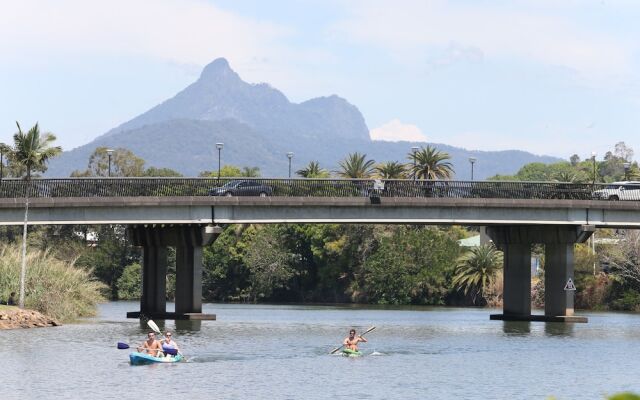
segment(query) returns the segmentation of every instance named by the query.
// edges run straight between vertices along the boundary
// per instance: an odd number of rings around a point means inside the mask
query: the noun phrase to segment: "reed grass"
[[[91,272],[76,266],[74,262],[64,261],[56,258],[50,251],[31,250],[27,254],[27,269],[25,285],[25,307],[35,310],[63,322],[69,322],[81,317],[95,316],[97,309],[97,304],[106,300],[102,293],[107,288],[104,284],[94,279]],[[0,298],[5,302],[11,292],[18,293],[21,261],[21,254],[20,247],[16,245],[0,245]]]

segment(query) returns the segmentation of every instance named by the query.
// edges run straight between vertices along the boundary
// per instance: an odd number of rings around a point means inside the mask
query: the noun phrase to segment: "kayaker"
[[[162,346],[160,341],[156,340],[155,336],[155,332],[149,332],[148,337],[141,347],[138,347],[138,352],[141,352],[143,350],[148,354],[153,356],[158,357],[163,355],[162,350]]]
[[[355,329],[351,329],[347,338],[345,338],[343,343],[345,347],[346,348],[354,351],[358,351],[358,346],[356,345],[360,342],[366,342],[368,341],[364,338],[360,336],[356,336],[356,331]]]
[[[165,349],[175,349],[179,354],[180,350],[177,344],[172,338],[172,334],[170,331],[166,331],[164,337],[165,335],[165,338],[162,342],[162,348]]]

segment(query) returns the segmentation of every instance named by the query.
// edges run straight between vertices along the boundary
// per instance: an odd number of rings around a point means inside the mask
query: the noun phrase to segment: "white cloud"
[[[393,4],[380,0],[353,0],[343,3],[352,10],[349,16],[334,25],[335,36],[348,38],[353,41],[382,47],[403,63],[416,63],[423,59],[426,51],[443,49],[454,43],[459,47],[473,49],[487,58],[500,59],[507,57],[570,69],[582,77],[594,80],[632,73],[632,60],[636,45],[623,35],[614,36],[609,33],[599,32],[596,26],[581,26],[549,8],[536,8],[535,3],[523,4],[516,8],[504,2],[461,2],[437,0],[407,0]]]
[[[0,42],[0,60],[7,62],[29,62],[28,57],[36,56],[41,60],[50,57],[124,56],[147,57],[174,63],[190,65],[203,65],[223,55],[240,65],[256,64],[256,60],[263,60],[285,51],[276,43],[291,33],[288,29],[278,25],[245,18],[219,8],[203,0],[114,0],[103,2],[80,0],[45,1],[41,0],[4,1],[0,7],[0,37],[6,38]]]
[[[417,126],[410,124],[404,124],[398,119],[394,119],[379,127],[372,129],[370,132],[370,137],[372,140],[389,141],[401,141],[422,142],[426,142],[427,138]]]

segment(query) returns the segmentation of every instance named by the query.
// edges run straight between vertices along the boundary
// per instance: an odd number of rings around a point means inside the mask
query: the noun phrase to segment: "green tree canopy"
[[[456,272],[452,282],[459,290],[463,290],[466,295],[472,293],[474,304],[479,299],[483,299],[487,289],[495,278],[497,273],[502,267],[503,256],[501,252],[497,250],[493,244],[489,244],[471,248],[467,253],[462,255],[458,260]]]
[[[399,162],[395,161],[390,161],[381,163],[376,166],[375,169],[377,176],[383,179],[402,179],[407,178],[407,173],[405,165]]]
[[[368,159],[367,161],[366,154],[354,153],[350,153],[346,158],[339,162],[340,170],[336,172],[340,176],[346,178],[370,178],[374,171],[375,160]]]
[[[412,175],[419,179],[450,179],[454,175],[453,166],[450,161],[450,157],[448,153],[442,152],[431,146],[426,146],[415,152],[409,153],[408,156],[412,163],[411,168]]]
[[[330,175],[328,171],[320,167],[319,163],[316,161],[311,161],[307,166],[295,172],[297,175],[306,178],[328,178]]]

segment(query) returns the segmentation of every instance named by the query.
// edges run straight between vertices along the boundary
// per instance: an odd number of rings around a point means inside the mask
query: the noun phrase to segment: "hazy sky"
[[[65,150],[82,144],[170,97],[195,80],[203,66],[217,57],[227,57],[232,67],[248,82],[267,82],[284,92],[291,101],[299,102],[317,96],[339,94],[361,109],[374,138],[422,140],[481,150],[519,149],[566,158],[575,152],[584,157],[595,151],[600,155],[622,140],[640,153],[640,23],[640,2],[629,0],[460,0],[456,1],[400,0],[388,1],[366,0],[109,0],[0,0],[0,141],[11,142],[17,119],[25,128],[39,121],[43,129],[54,132]]]

